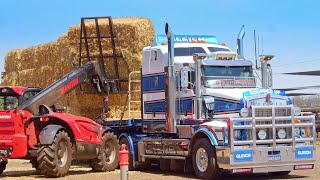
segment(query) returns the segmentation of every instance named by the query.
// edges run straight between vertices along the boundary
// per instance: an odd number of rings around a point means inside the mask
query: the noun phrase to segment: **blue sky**
[[[81,17],[90,16],[111,16],[115,17],[140,16],[150,18],[153,23],[157,33],[164,33],[164,26],[167,21],[175,34],[215,34],[221,42],[225,42],[231,49],[236,50],[236,38],[241,26],[245,25],[246,32],[245,43],[245,55],[247,59],[254,59],[253,30],[255,29],[260,38],[260,52],[266,54],[272,54],[276,56],[272,62],[275,82],[275,87],[289,87],[307,85],[320,85],[319,78],[294,77],[281,75],[282,72],[320,70],[320,44],[320,25],[319,21],[320,15],[319,9],[320,1],[314,0],[295,1],[291,0],[219,0],[200,0],[194,1],[180,0],[162,1],[142,0],[115,0],[111,1],[105,0],[92,0],[88,1],[80,0],[56,0],[52,1],[36,0],[1,0],[0,5],[0,70],[3,71],[3,60],[6,53],[13,49],[22,48],[55,40],[61,35],[67,32],[69,26],[79,23]]]

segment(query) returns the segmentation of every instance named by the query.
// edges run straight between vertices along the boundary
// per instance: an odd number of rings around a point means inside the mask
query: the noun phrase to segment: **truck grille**
[[[271,117],[272,115],[272,109],[256,109],[255,112],[255,117]],[[291,110],[290,108],[287,108],[283,109],[275,109],[275,116],[291,116]]]

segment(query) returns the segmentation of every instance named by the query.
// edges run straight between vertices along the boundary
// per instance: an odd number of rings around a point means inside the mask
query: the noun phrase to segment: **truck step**
[[[183,156],[167,156],[153,155],[143,155],[144,158],[157,159],[171,159],[180,160],[184,160],[187,158]]]

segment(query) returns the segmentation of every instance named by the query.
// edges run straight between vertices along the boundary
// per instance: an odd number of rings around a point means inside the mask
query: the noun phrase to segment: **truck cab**
[[[129,150],[131,169],[134,169],[151,161],[158,161],[161,169],[173,169],[182,162],[185,171],[192,169],[199,178],[208,179],[217,178],[222,169],[231,173],[264,172],[275,174],[288,174],[291,170],[304,169],[312,169],[315,162],[315,123],[314,116],[301,116],[299,108],[293,106],[291,98],[287,96],[284,91],[276,90],[269,87],[272,83],[263,83],[269,85],[266,89],[257,86],[257,79],[254,75],[253,63],[226,47],[221,45],[215,36],[191,35],[178,35],[172,36],[170,32],[168,36],[156,36],[152,46],[144,47],[141,74],[141,108],[142,120],[130,119],[125,123],[107,124],[114,129],[121,143],[127,144]],[[266,69],[267,74],[272,72]]]

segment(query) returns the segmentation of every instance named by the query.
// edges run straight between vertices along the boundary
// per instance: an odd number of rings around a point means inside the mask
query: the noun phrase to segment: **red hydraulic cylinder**
[[[120,158],[119,164],[120,166],[121,180],[128,180],[128,163],[129,165],[128,158],[128,151],[126,149],[126,145],[124,144],[121,145]]]

